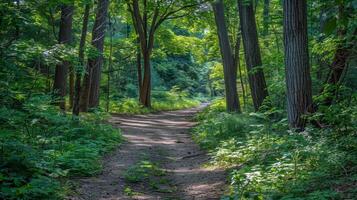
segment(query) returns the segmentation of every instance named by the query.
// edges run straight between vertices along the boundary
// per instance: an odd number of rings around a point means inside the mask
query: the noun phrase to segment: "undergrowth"
[[[171,91],[153,91],[152,98],[152,108],[147,108],[143,107],[138,101],[137,99],[130,98],[124,99],[117,101],[111,102],[110,108],[110,112],[116,113],[129,114],[144,114],[153,112],[164,111],[177,110],[194,107],[199,105],[201,101],[190,98],[186,92],[177,91],[174,87]]]
[[[278,109],[270,109],[257,113],[251,113],[235,114],[223,112],[225,109],[223,100],[218,100],[198,115],[199,124],[193,131],[194,139],[204,148],[210,151],[213,159],[212,165],[224,167],[230,172],[230,192],[222,199],[352,199],[357,196],[356,184],[357,180],[357,125],[356,121],[357,115],[356,96],[352,102],[341,102],[335,105],[327,107],[320,106],[319,112],[308,118],[312,120],[317,118],[330,126],[320,129],[309,126],[304,132],[298,133],[289,130],[286,121],[282,116],[282,111]]]
[[[51,105],[51,97],[43,95],[35,95],[25,101],[19,106],[2,106],[0,109],[0,129],[1,134],[0,141],[0,199],[63,199],[70,190],[69,177],[78,176],[88,176],[96,174],[101,170],[100,158],[105,153],[116,147],[122,140],[121,133],[115,128],[103,123],[103,113],[93,113],[77,119],[73,119],[71,115],[61,113],[55,106]]]

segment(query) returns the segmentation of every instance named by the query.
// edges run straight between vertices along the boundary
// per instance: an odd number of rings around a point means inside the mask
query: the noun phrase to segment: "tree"
[[[329,73],[325,84],[332,86],[333,87],[323,87],[322,92],[326,91],[330,93],[325,100],[324,104],[328,106],[332,104],[335,96],[336,96],[338,89],[337,91],[338,86],[343,78],[343,75],[347,68],[349,60],[353,54],[355,43],[354,41],[356,37],[357,33],[357,28],[354,27],[354,30],[350,34],[352,35],[349,37],[347,37],[347,29],[346,22],[351,20],[347,13],[348,12],[343,2],[338,2],[338,21],[340,25],[336,28],[337,35],[339,42],[330,67],[330,73]]]
[[[164,21],[171,19],[179,18],[184,16],[188,13],[182,13],[186,9],[195,7],[199,4],[194,1],[179,1],[171,0],[164,2],[160,1],[156,1],[144,0],[141,6],[138,0],[127,0],[128,9],[132,16],[134,26],[139,38],[141,51],[143,62],[143,74],[142,85],[138,88],[141,89],[139,92],[140,103],[146,107],[151,107],[151,67],[150,60],[152,53],[154,45],[155,34],[157,30]],[[139,77],[138,80],[142,80]]]
[[[65,111],[65,100],[64,98],[66,94],[67,78],[68,68],[70,64],[68,61],[63,61],[62,63],[57,65],[56,68],[53,88],[55,96],[60,98],[59,103],[60,108]],[[59,38],[58,42],[61,44],[70,44],[72,40],[72,24],[73,18],[74,6],[70,4],[65,4],[61,6],[61,17],[59,34]]]
[[[306,0],[284,0],[283,6],[284,18],[283,16],[284,26],[284,35],[286,78],[287,92],[286,90],[287,98],[287,104],[288,120],[291,127],[300,130],[304,129],[305,123],[303,115],[308,113],[312,107],[312,95],[311,82],[308,51],[307,24],[307,9]]]
[[[90,5],[89,3],[85,5],[85,9],[83,17],[83,21],[81,35],[79,49],[79,61],[81,66],[85,65],[84,64],[84,53],[86,40],[87,34],[89,17],[90,9]],[[82,75],[81,70],[77,69],[76,75],[75,88],[74,98],[73,107],[73,114],[78,116],[79,114],[80,108],[80,104],[81,84],[81,79]]]
[[[261,55],[260,50],[256,25],[252,1],[250,0],[248,2],[243,0],[238,0],[239,13],[240,19],[240,23],[242,35],[245,57],[248,73],[249,83],[252,97],[255,110],[257,111],[263,103],[264,99],[268,96],[268,92],[265,79],[264,73],[262,67]]]
[[[217,31],[219,39],[219,43],[223,64],[224,71],[225,89],[226,97],[227,111],[232,112],[241,112],[240,107],[236,83],[237,71],[237,65],[235,65],[235,61],[232,52],[228,36],[228,33],[225,20],[224,11],[224,5],[222,0],[217,0],[212,4],[215,17],[216,27],[217,25]]]
[[[107,14],[109,5],[109,0],[99,0],[97,8],[97,11],[92,33],[92,46],[97,50],[99,55],[94,58],[88,58],[88,64],[86,74],[83,81],[83,85],[84,89],[81,98],[81,110],[86,111],[90,108],[98,107],[99,103],[99,90],[101,74],[101,70],[103,63],[103,55],[102,55],[104,48],[104,41],[105,35]]]

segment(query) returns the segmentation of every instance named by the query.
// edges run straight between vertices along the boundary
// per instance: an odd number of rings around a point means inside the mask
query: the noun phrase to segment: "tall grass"
[[[110,104],[110,112],[114,113],[129,114],[144,114],[153,112],[164,111],[176,110],[189,108],[197,106],[200,104],[200,101],[195,99],[189,98],[187,93],[174,90],[169,91],[153,91],[152,106],[151,108],[145,108],[139,103],[137,99],[130,98],[124,99],[117,101],[112,101]]]

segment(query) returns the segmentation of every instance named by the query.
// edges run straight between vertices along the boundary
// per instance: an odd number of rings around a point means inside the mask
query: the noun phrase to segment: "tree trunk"
[[[237,67],[234,63],[234,59],[228,37],[228,33],[225,21],[224,8],[223,0],[218,0],[212,4],[214,12],[217,29],[219,39],[219,43],[223,64],[224,72],[225,90],[226,96],[227,112],[241,112],[240,107],[237,89],[236,83],[237,71]]]
[[[243,44],[245,53],[245,57],[248,73],[249,83],[254,106],[255,110],[258,111],[264,100],[268,95],[263,69],[261,68],[262,64],[259,44],[255,18],[254,14],[252,1],[247,2],[243,2],[243,0],[238,0],[239,9],[240,23],[242,34]]]
[[[349,61],[351,55],[353,55],[353,51],[355,43],[354,40],[357,34],[357,29],[354,30],[353,35],[350,40],[347,40],[346,37],[347,30],[345,28],[341,27],[337,30],[338,37],[339,39],[340,40],[336,51],[330,68],[330,72],[327,78],[327,80],[325,84],[337,86],[341,81],[343,75],[348,65],[348,59]],[[332,104],[335,96],[337,96],[337,87],[332,87],[330,93],[331,93],[326,99],[324,103],[324,105],[328,106]],[[342,3],[339,6],[339,18],[342,19],[345,17],[346,13],[345,9]],[[323,91],[327,90],[324,86]]]
[[[139,95],[139,99],[140,101],[140,96],[142,89],[142,71],[141,58],[140,41],[138,37],[137,39],[137,71],[138,87]]]
[[[84,14],[82,28],[80,43],[79,50],[79,60],[82,67],[84,64],[84,53],[86,40],[88,25],[89,17],[90,5],[88,4],[86,4]],[[79,115],[80,108],[80,104],[81,84],[81,72],[78,68],[76,74],[75,89],[73,107],[73,114],[77,116]]]
[[[111,19],[109,15],[109,21],[110,39],[110,48],[109,53],[108,66],[107,83],[107,96],[106,111],[109,112],[110,108],[110,84],[111,78],[110,74],[113,69],[112,70],[113,62],[113,58],[112,60],[113,52],[113,36],[114,32],[113,27],[113,21],[112,23]]]
[[[70,65],[69,68],[69,108],[73,108],[74,95],[75,85],[75,80],[74,80],[75,78],[74,69],[72,65]]]
[[[243,73],[241,67],[240,58],[240,54],[241,38],[240,34],[237,34],[237,36],[235,48],[235,53],[234,60],[235,68],[239,70],[240,85],[241,85],[243,101],[243,107],[247,106],[246,105],[246,90],[244,84],[243,77]]]
[[[140,94],[140,103],[146,107],[151,107],[151,74],[150,57],[150,53],[146,51],[145,50],[143,58],[144,62],[144,75],[141,93]]]
[[[310,72],[308,51],[307,22],[307,9],[306,0],[284,0],[283,7],[284,17],[284,35],[285,57],[287,96],[287,104],[288,120],[291,127],[303,131],[306,121],[303,117],[303,115],[308,113],[312,107],[312,93]]]
[[[101,70],[103,63],[103,58],[104,42],[106,26],[106,22],[109,3],[109,0],[99,0],[95,22],[93,27],[92,36],[92,44],[97,50],[100,55],[95,58],[90,58],[88,61],[89,66],[92,70],[91,77],[89,93],[89,99],[88,108],[94,108],[99,106],[99,93],[101,74]]]
[[[81,91],[80,104],[80,111],[85,112],[89,111],[88,110],[89,98],[90,89],[91,81],[92,68],[87,62],[85,74],[83,80],[83,90]]]
[[[68,68],[70,64],[68,61],[64,61],[56,66],[54,82],[53,88],[55,96],[60,98],[58,103],[60,108],[65,111],[65,103],[66,87]],[[59,43],[62,44],[70,44],[72,39],[72,24],[74,8],[73,5],[62,5],[61,10],[61,18],[59,34]]]

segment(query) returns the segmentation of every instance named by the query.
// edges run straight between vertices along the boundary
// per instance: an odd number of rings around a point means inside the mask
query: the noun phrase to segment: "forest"
[[[357,199],[357,0],[0,0],[0,200],[114,200],[119,199],[220,200],[300,200]]]

